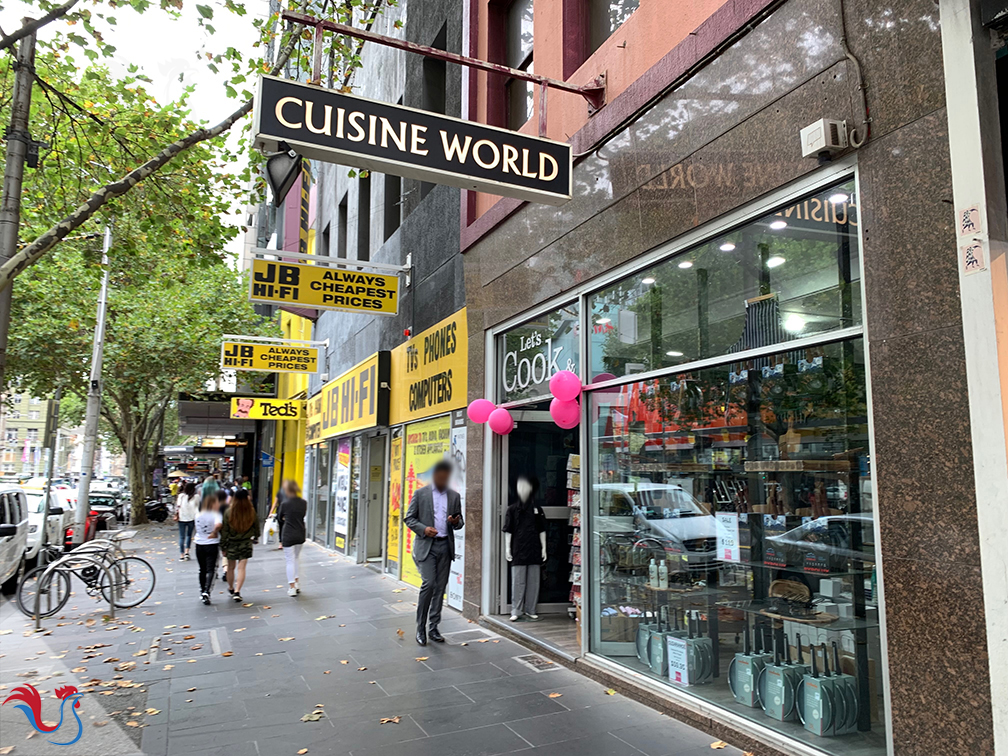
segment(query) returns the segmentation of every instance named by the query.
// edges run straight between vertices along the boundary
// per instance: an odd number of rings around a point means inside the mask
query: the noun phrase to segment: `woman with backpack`
[[[245,580],[247,562],[253,552],[253,543],[258,541],[259,535],[258,519],[248,491],[240,488],[235,494],[223,520],[223,527],[221,533],[221,549],[228,561],[227,572],[227,580],[232,597],[235,602],[242,602],[240,592]]]
[[[200,498],[195,484],[190,482],[185,487],[182,493],[177,497],[174,519],[178,524],[179,534],[180,561],[186,561],[190,559],[189,553],[193,535],[196,517],[200,506]]]

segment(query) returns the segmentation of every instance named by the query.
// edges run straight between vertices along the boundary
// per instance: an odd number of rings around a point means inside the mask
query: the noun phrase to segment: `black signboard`
[[[255,147],[276,152],[282,141],[304,157],[500,195],[557,205],[571,199],[572,153],[570,145],[428,112],[366,99],[312,85],[269,76],[261,76],[256,97],[253,130]]]

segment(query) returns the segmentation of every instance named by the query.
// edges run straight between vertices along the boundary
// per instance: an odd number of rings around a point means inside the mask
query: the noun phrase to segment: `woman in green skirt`
[[[221,550],[227,560],[227,580],[232,597],[235,602],[242,602],[240,592],[245,580],[247,562],[253,552],[253,543],[258,542],[259,532],[258,519],[247,490],[239,488],[235,493],[231,504],[224,516],[220,542]]]

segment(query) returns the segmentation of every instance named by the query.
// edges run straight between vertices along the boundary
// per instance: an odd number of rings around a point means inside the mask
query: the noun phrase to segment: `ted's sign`
[[[442,115],[365,99],[312,85],[269,76],[261,76],[256,97],[253,130],[255,147],[276,152],[281,141],[305,157],[473,190],[560,206],[572,197],[572,151],[569,145]]]
[[[284,400],[268,398],[240,397],[232,397],[230,417],[234,419],[254,419],[295,420],[304,417],[304,401],[296,400]]]

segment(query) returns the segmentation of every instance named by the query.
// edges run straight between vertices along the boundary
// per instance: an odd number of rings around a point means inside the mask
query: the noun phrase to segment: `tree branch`
[[[40,28],[63,16],[67,13],[76,5],[79,0],[68,0],[64,5],[56,7],[44,16],[36,20],[29,20],[22,25],[21,28],[9,35],[4,35],[0,31],[0,51],[8,49],[12,47],[23,38],[31,34]]]
[[[221,122],[211,128],[201,128],[167,146],[155,156],[117,181],[111,182],[96,191],[74,211],[7,260],[0,269],[0,291],[6,289],[17,275],[36,262],[73,231],[79,227],[110,200],[123,195],[167,164],[178,155],[199,143],[216,137],[230,129],[235,123],[251,111],[253,102],[251,98]],[[274,75],[283,68],[300,35],[293,30],[270,73]]]

